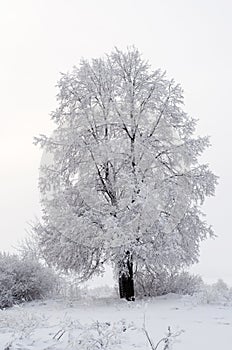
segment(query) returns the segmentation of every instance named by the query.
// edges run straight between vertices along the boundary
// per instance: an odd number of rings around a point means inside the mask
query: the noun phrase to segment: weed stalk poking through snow
[[[175,339],[181,335],[184,331],[185,330],[181,330],[174,333],[171,332],[171,328],[169,325],[167,334],[156,343],[156,346],[153,342],[146,328],[145,323],[145,317],[144,320],[143,330],[150,346],[152,350],[158,350],[159,347],[162,343],[163,345],[163,350],[171,350],[171,347]]]

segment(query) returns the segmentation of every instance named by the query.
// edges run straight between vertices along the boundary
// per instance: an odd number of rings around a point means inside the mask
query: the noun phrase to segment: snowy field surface
[[[204,349],[215,350],[232,348],[232,305],[221,303],[212,305],[199,303],[197,298],[186,296],[171,295],[132,302],[128,302],[114,298],[71,300],[47,300],[29,303],[0,311],[0,350],[56,350],[75,349],[79,350],[116,349],[130,350],[135,349],[152,349],[144,330],[144,326],[155,348],[156,344],[164,337],[170,326],[171,332],[170,343],[166,349],[181,350],[199,350]],[[166,345],[162,341],[156,349],[164,349]]]

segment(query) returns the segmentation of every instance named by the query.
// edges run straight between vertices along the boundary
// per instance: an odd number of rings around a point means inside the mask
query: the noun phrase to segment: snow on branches
[[[203,220],[199,205],[203,203],[206,196],[213,196],[217,179],[207,166],[198,164],[198,158],[209,144],[208,137],[193,138],[196,122],[183,109],[183,92],[181,87],[159,70],[152,71],[148,63],[143,60],[137,49],[130,48],[125,52],[116,49],[110,54],[90,62],[84,60],[69,73],[63,74],[59,82],[58,109],[51,115],[57,126],[51,138],[42,135],[34,141],[44,149],[44,154],[50,155],[50,161],[42,163],[40,177],[40,188],[43,196],[42,203],[44,212],[43,221],[34,227],[38,234],[44,255],[48,261],[64,270],[74,270],[84,279],[102,271],[105,262],[112,262],[116,267],[123,257],[128,250],[133,256],[133,261],[139,266],[151,265],[166,268],[180,268],[197,260],[199,252],[199,242],[212,234],[212,230]]]

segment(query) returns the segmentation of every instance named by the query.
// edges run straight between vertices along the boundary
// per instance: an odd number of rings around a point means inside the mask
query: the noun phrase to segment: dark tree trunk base
[[[119,271],[119,290],[120,298],[124,298],[129,301],[133,301],[135,300],[134,291],[133,269],[133,263],[131,254],[128,252],[126,252],[126,255],[124,259],[120,264],[122,271]]]

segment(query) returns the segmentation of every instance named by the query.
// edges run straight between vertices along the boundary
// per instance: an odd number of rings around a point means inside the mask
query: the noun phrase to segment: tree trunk
[[[132,254],[128,251],[127,251],[124,258],[120,263],[119,261],[119,290],[120,298],[124,298],[129,301],[134,301],[135,299],[134,294],[134,290],[133,269],[133,263]]]

